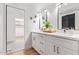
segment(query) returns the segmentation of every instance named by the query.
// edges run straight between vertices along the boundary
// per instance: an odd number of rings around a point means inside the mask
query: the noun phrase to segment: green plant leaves
[[[48,21],[44,21],[43,23],[43,27],[48,28],[52,28],[52,26],[50,22]]]

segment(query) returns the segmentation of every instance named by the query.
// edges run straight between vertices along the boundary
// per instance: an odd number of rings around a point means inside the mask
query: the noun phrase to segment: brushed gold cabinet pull
[[[59,54],[59,47],[57,47],[57,54]]]
[[[54,53],[56,51],[55,48],[55,44],[54,47]]]

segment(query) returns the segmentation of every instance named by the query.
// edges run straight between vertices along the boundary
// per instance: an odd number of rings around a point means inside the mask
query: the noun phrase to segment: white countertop
[[[38,33],[47,35],[52,36],[64,38],[76,41],[79,41],[79,34],[78,33],[74,33],[68,34],[70,33],[66,33],[62,32],[64,33],[61,32],[49,33],[41,31],[33,31],[34,33]]]

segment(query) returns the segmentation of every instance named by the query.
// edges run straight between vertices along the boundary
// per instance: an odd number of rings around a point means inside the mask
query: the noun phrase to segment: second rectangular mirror
[[[66,28],[71,29],[72,28],[76,30],[79,30],[79,3],[61,3],[59,7],[59,29],[63,29]]]

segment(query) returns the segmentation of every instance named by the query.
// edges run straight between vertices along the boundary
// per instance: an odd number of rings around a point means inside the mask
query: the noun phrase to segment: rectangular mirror
[[[59,29],[67,28],[70,29],[72,28],[76,30],[79,30],[79,3],[62,3],[59,8]]]

